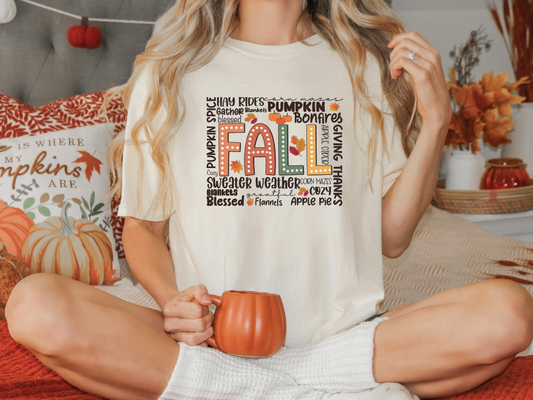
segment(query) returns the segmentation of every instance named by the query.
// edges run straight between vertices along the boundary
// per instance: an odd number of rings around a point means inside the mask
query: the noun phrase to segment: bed
[[[21,1],[16,0],[17,15],[12,21],[0,25],[0,118],[0,131],[6,133],[13,115],[64,115],[80,104],[99,101],[103,90],[127,81],[136,55],[142,51],[151,33],[151,25],[102,22],[91,22],[92,17],[133,20],[154,21],[174,0],[152,0],[148,2],[135,0],[76,2],[65,0],[40,0],[39,3],[80,16],[89,16],[89,25],[99,25],[103,35],[102,45],[96,50],[75,49],[67,42],[65,33],[70,26],[80,22],[68,16]],[[418,225],[411,245],[403,255],[396,259],[383,258],[384,268],[385,298],[379,308],[382,312],[423,299],[444,290],[487,279],[502,278],[513,280],[520,283],[533,295],[533,245],[519,240],[494,234],[431,205]],[[30,353],[11,339],[6,322],[0,322],[0,399],[52,398],[63,399],[98,399],[73,387],[43,365]],[[510,399],[533,398],[533,386],[530,382],[530,371],[533,367],[532,346],[520,354],[504,374],[495,378],[476,389],[452,399]],[[156,309],[157,304],[132,275],[124,258],[120,258],[120,273],[131,285],[97,287],[102,290],[129,301]],[[124,127],[126,112],[117,102],[113,115],[114,133],[120,132]],[[124,257],[119,244],[121,225],[114,206],[113,233],[117,239],[117,255]],[[70,114],[65,120],[74,127],[89,123],[78,115]],[[10,125],[10,134],[17,135],[16,130]],[[387,399],[385,394],[375,399]]]

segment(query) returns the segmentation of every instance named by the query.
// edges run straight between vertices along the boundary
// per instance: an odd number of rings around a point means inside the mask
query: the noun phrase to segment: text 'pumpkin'
[[[67,201],[62,209],[60,217],[50,217],[43,222],[35,225],[30,231],[23,246],[22,258],[29,266],[33,274],[41,272],[59,274],[92,285],[111,285],[121,279],[114,276],[112,246],[104,231],[95,224],[85,219],[75,219],[67,216],[67,210],[71,205]]]

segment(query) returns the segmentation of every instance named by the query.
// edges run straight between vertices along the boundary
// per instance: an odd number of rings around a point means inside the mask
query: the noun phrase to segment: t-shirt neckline
[[[234,49],[251,55],[272,57],[281,56],[293,56],[311,50],[318,46],[308,46],[299,41],[284,45],[265,45],[249,42],[228,37],[225,42],[224,45]],[[317,33],[304,40],[311,45],[318,45],[325,42],[319,34]]]

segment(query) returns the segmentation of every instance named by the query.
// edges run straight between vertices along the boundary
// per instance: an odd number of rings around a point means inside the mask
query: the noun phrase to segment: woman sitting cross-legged
[[[126,217],[122,239],[128,264],[139,282],[153,297],[162,311],[142,307],[82,283],[53,274],[36,274],[22,280],[13,291],[5,310],[11,335],[69,383],[88,392],[111,399],[319,399],[345,393],[361,396],[387,382],[401,384],[418,397],[435,398],[466,392],[501,373],[533,340],[533,298],[522,286],[512,281],[489,280],[445,291],[418,302],[375,315],[383,296],[382,255],[396,259],[408,248],[414,231],[432,198],[442,149],[451,117],[451,107],[439,53],[419,33],[409,31],[383,0],[178,0],[157,21],[145,51],[137,56],[129,82],[109,90],[107,99],[121,92],[128,112],[125,132],[115,137],[108,151],[114,172],[113,195],[121,201],[118,215]],[[285,346],[271,358],[243,359],[208,347],[205,342],[213,333],[213,312],[208,294],[221,294],[228,289],[279,293],[288,319]],[[169,218],[169,253],[162,228]]]

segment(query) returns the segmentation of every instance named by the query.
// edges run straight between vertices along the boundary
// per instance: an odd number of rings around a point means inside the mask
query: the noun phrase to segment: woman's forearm
[[[431,201],[438,175],[439,164],[448,127],[441,124],[437,125],[431,125],[424,123],[414,148],[407,161],[400,175],[382,199],[382,251],[385,256],[392,258],[398,257],[406,250],[410,243],[415,229]]]
[[[164,222],[156,222],[144,221],[131,217],[127,217],[124,226],[122,239],[128,264],[134,275],[144,288],[149,292],[160,307],[162,309],[169,300],[177,295],[179,291],[176,282],[173,264],[167,247],[165,241],[163,230]]]

